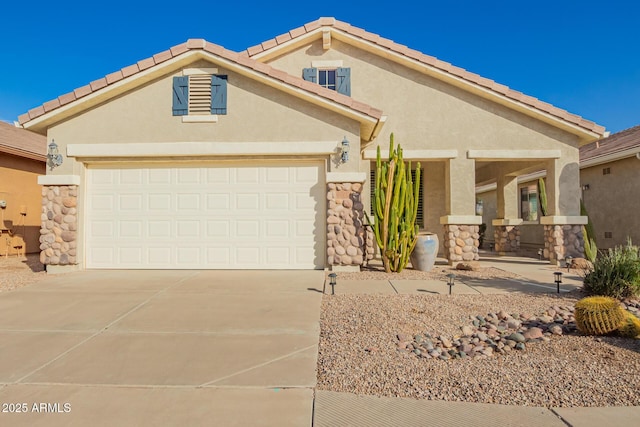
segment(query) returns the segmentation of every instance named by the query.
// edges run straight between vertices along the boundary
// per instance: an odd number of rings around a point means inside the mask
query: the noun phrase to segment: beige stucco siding
[[[37,176],[45,174],[45,163],[8,154],[0,153],[0,200],[6,200],[6,207],[2,212],[5,224],[14,236],[11,236],[5,232],[0,240],[0,256],[17,253],[14,246],[22,244],[27,253],[39,253],[40,239],[41,211],[42,201],[41,188],[37,183]],[[27,215],[21,215],[22,210]]]
[[[181,142],[290,142],[303,144],[307,141],[336,141],[336,149],[345,135],[349,140],[354,154],[359,152],[359,123],[343,116],[306,102],[243,76],[218,67],[218,74],[228,74],[228,115],[218,115],[218,123],[182,123],[182,116],[172,116],[172,76],[181,75],[181,70],[146,84],[122,96],[110,100],[71,119],[51,127],[48,132],[48,138],[54,138],[62,153],[66,153],[66,144],[148,143]],[[65,160],[65,164],[55,170],[55,174],[79,173],[74,168],[73,161]],[[358,171],[358,162],[351,162],[340,166],[342,171]],[[334,169],[338,166],[333,162],[328,162]]]
[[[402,145],[405,150],[457,149],[459,154],[456,160],[422,163],[432,171],[427,172],[425,216],[427,229],[441,232],[439,217],[447,214],[474,215],[476,182],[465,182],[472,179],[476,160],[466,158],[468,150],[560,150],[562,156],[553,163],[558,170],[560,188],[555,215],[579,215],[579,200],[573,189],[579,186],[577,137],[530,117],[377,55],[339,41],[333,38],[330,50],[323,50],[321,41],[317,40],[284,55],[268,61],[270,65],[300,77],[303,68],[312,66],[314,61],[341,61],[342,66],[351,68],[351,97],[381,109],[388,118],[379,136],[367,149],[375,148],[378,143],[386,154],[390,134],[394,133],[396,142]],[[484,169],[488,182],[494,182],[499,173],[527,173],[547,168],[547,160],[533,161],[513,161],[495,162]],[[447,185],[454,185],[452,198],[448,199]]]
[[[389,60],[333,39],[330,51],[321,49],[323,43],[319,40],[269,62],[273,66],[300,77],[304,67],[311,67],[313,61],[343,61],[343,67],[351,67],[351,96],[356,100],[367,103],[381,109],[389,118],[377,140],[385,146],[392,131],[404,148],[437,149],[444,148],[477,149],[556,149],[559,141],[575,147],[578,142],[576,137],[553,127],[414,70],[408,68]]]
[[[581,184],[590,186],[588,190],[583,191],[584,202],[595,231],[598,248],[605,249],[624,244],[629,236],[635,244],[640,243],[640,161],[635,157],[631,157],[620,160],[587,168],[581,169]],[[603,175],[603,168],[609,168],[610,174]],[[605,238],[605,232],[611,232],[611,238]]]

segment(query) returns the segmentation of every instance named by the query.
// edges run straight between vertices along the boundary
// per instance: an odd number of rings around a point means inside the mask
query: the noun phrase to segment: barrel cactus
[[[382,161],[380,146],[377,150],[376,171],[376,182],[372,203],[375,221],[368,220],[372,226],[377,245],[380,249],[385,272],[400,272],[405,268],[417,241],[418,229],[416,222],[418,206],[420,175],[420,163],[416,164],[415,183],[412,179],[411,162],[405,165],[402,148],[398,145],[395,149],[393,135],[391,133],[388,160]]]
[[[618,330],[622,324],[625,318],[625,311],[617,300],[613,298],[601,296],[586,297],[575,304],[575,319],[576,325],[581,332],[590,335],[604,335]]]
[[[640,319],[630,312],[626,311],[622,326],[617,330],[621,336],[632,338],[640,338]]]

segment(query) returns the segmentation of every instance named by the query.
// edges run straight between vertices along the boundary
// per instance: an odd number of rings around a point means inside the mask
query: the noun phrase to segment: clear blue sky
[[[0,6],[0,40],[2,47],[0,74],[0,120],[9,121],[51,99],[191,38],[203,38],[232,50],[241,50],[323,16],[331,16],[504,84],[603,125],[612,133],[640,124],[640,3],[627,0],[594,1],[590,0],[485,1],[471,0],[447,1],[351,1],[335,2],[274,1],[136,1],[110,0],[98,2],[90,0],[26,1],[9,0]]]

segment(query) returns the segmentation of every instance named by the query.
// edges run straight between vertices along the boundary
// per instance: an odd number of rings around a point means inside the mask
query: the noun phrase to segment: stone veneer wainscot
[[[361,266],[368,260],[373,259],[375,251],[373,235],[372,231],[364,225],[364,207],[360,197],[363,189],[363,184],[358,182],[354,183],[339,183],[329,182],[327,186],[327,198],[328,202],[327,219],[327,265],[332,266]]]

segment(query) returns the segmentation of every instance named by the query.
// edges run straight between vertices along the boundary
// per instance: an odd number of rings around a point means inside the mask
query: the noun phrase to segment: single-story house
[[[505,86],[333,18],[321,18],[241,52],[234,52],[204,40],[194,38],[61,96],[19,117],[23,127],[57,142],[63,163],[39,179],[46,191],[45,215],[57,206],[78,206],[63,222],[43,225],[41,241],[46,246],[65,226],[63,240],[74,247],[73,253],[51,247],[45,248],[48,271],[65,271],[78,268],[127,268],[294,269],[357,268],[374,256],[373,240],[363,214],[370,209],[370,175],[378,144],[385,153],[391,132],[404,149],[404,158],[424,166],[420,227],[440,235],[442,255],[451,262],[478,259],[478,230],[483,218],[476,214],[476,185],[496,181],[498,188],[498,216],[493,226],[507,229],[519,224],[516,177],[542,168],[547,170],[549,213],[542,221],[553,252],[551,262],[564,255],[566,239],[581,240],[580,224],[587,222],[579,210],[579,147],[601,138],[603,127]]]
[[[37,182],[38,177],[46,173],[46,140],[45,136],[25,130],[14,125],[0,121],[0,256],[6,256],[40,252],[40,243],[42,188]]]
[[[584,203],[594,228],[596,240],[599,250],[626,244],[628,237],[636,244],[640,244],[640,125],[614,134],[580,148],[580,172],[581,186]]]

